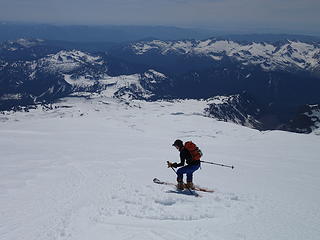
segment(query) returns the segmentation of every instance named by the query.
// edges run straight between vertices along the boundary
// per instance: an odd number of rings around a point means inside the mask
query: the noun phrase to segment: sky
[[[0,0],[0,21],[31,22],[39,23],[101,25],[156,25],[186,27],[190,27],[209,28],[221,30],[241,30],[280,32],[303,33],[320,33],[319,27],[320,19],[320,0]]]

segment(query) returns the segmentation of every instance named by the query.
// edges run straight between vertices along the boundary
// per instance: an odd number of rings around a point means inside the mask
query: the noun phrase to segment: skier
[[[183,190],[184,188],[183,178],[183,174],[186,174],[187,178],[187,182],[186,187],[190,189],[194,189],[193,180],[193,173],[200,168],[200,158],[202,154],[200,150],[192,143],[196,148],[196,151],[198,151],[200,155],[198,158],[193,156],[183,143],[183,141],[179,139],[178,139],[171,145],[174,146],[180,153],[180,163],[173,163],[168,161],[167,163],[169,168],[175,167],[174,168],[180,167],[177,171],[177,189],[179,190]],[[186,161],[187,165],[185,166],[184,167]]]

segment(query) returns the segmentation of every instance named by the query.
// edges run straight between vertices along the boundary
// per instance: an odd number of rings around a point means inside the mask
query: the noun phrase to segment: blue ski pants
[[[187,178],[187,182],[192,182],[193,178],[193,173],[200,168],[200,164],[195,164],[197,165],[189,165],[182,167],[177,170],[177,181],[179,182],[183,181],[183,174],[186,174]]]

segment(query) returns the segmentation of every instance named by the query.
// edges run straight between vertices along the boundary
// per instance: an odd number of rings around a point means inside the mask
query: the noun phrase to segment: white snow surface
[[[269,43],[260,42],[256,43],[241,44],[237,42],[225,40],[220,40],[208,39],[210,40],[196,41],[164,41],[156,40],[148,42],[141,42],[132,45],[132,48],[137,55],[141,55],[153,50],[158,50],[164,55],[171,53],[197,55],[201,55],[208,56],[217,61],[221,60],[223,56],[227,56],[235,58],[244,65],[252,64],[255,65],[259,65],[266,70],[273,70],[278,69],[287,70],[293,68],[313,71],[320,66],[320,49],[317,45],[296,41],[288,41],[280,46],[273,45]]]
[[[128,103],[109,98],[83,99],[85,98],[65,98],[45,111],[41,107],[27,112],[5,112],[0,115],[0,207],[0,240],[48,240],[157,239],[240,240],[246,239],[253,240],[299,240],[304,239],[315,240],[319,238],[320,212],[319,208],[320,196],[319,154],[320,137],[315,134],[306,135],[279,131],[261,132],[234,124],[217,121],[202,115],[207,101],[188,100],[169,102],[154,102],[132,101]],[[204,153],[203,160],[234,165],[235,170],[206,164],[194,174],[194,182],[203,187],[214,189],[214,193],[200,193],[201,197],[195,197],[184,192],[180,194],[171,192],[172,186],[157,185],[152,182],[153,177],[172,182],[176,181],[174,172],[166,167],[166,161],[178,161],[178,152],[171,145],[176,138],[194,141]]]

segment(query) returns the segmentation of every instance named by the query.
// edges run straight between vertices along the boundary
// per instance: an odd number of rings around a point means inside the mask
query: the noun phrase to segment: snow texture
[[[315,134],[305,135],[279,131],[261,132],[229,123],[217,121],[202,115],[207,102],[191,100],[149,102],[137,101],[126,102],[104,97],[98,97],[90,99],[71,97],[45,108],[40,106],[27,112],[5,112],[1,114],[0,129],[0,240],[46,240],[159,239],[189,239],[268,240],[272,239],[285,240],[318,239],[320,222],[319,151],[320,138]],[[195,172],[194,183],[215,190],[215,193],[200,193],[202,197],[197,198],[186,193],[176,194],[171,186],[157,185],[152,182],[153,177],[174,182],[175,176],[172,170],[166,167],[166,161],[178,161],[178,152],[171,145],[176,138],[194,141],[204,153],[203,160],[233,165],[235,169],[226,168],[203,164],[202,169]]]

